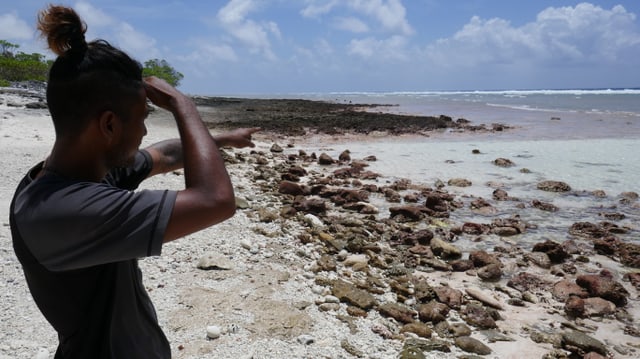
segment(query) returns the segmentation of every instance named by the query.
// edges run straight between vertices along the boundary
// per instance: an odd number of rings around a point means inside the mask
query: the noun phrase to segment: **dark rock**
[[[25,108],[30,109],[47,109],[48,107],[47,103],[42,101],[37,101],[39,102],[30,102],[25,104]]]
[[[436,302],[437,301],[432,301],[425,304],[420,305],[418,309],[418,315],[420,320],[424,322],[431,322],[434,324],[444,321],[449,312],[450,308],[445,304]]]
[[[440,302],[445,304],[454,309],[459,309],[461,306],[463,297],[463,293],[456,289],[446,286],[442,286],[434,289],[437,297]]]
[[[320,214],[326,212],[327,206],[325,201],[320,199],[307,199],[301,198],[303,199],[296,199],[293,204],[293,206],[297,211],[316,214]]]
[[[511,167],[515,166],[515,163],[512,161],[508,159],[504,158],[498,158],[493,161],[494,166],[495,165],[501,167]]]
[[[410,348],[415,352],[419,352],[422,354],[422,358],[424,358],[424,354],[421,352],[430,352],[434,351],[447,352],[447,353],[451,351],[447,342],[441,340],[429,339],[411,338],[407,338],[404,343],[403,349],[403,353]],[[402,358],[415,358],[413,357],[401,357]]]
[[[462,272],[467,271],[474,268],[474,263],[470,260],[464,260],[460,259],[458,260],[454,260],[449,262],[450,267],[451,266],[452,270],[458,272]]]
[[[377,308],[380,314],[386,317],[391,317],[399,322],[404,323],[410,323],[414,322],[415,311],[407,306],[397,303],[384,303]]]
[[[591,238],[599,238],[603,237],[607,235],[607,231],[602,227],[596,224],[588,222],[576,222],[570,227],[569,232],[571,234],[577,236]]]
[[[544,191],[551,192],[566,192],[571,191],[571,187],[567,184],[563,182],[559,181],[544,181],[537,184],[537,188]]]
[[[523,258],[529,262],[531,262],[541,268],[548,269],[552,268],[551,267],[551,262],[549,258],[546,253],[540,252],[534,252],[530,253],[526,253]]]
[[[330,255],[324,254],[317,261],[318,267],[319,265],[320,270],[325,271],[336,271],[337,267],[337,265],[336,261],[334,257]]]
[[[501,279],[503,272],[501,268],[501,265],[496,263],[492,263],[477,270],[477,276],[485,281],[497,281]]]
[[[576,296],[570,295],[565,302],[564,310],[566,314],[570,317],[584,317],[586,312],[584,299]]]
[[[405,218],[415,221],[419,221],[426,215],[423,213],[424,207],[421,206],[405,205],[406,206],[390,207],[389,210],[391,218],[401,215]]]
[[[466,179],[460,178],[452,178],[446,183],[450,186],[459,187],[468,187],[472,185],[472,182]]]
[[[620,243],[621,243],[619,239],[613,236],[606,236],[608,237],[598,238],[593,240],[594,250],[598,253],[604,255],[614,255],[616,252]]]
[[[461,337],[457,337],[454,342],[456,346],[465,351],[471,353],[482,355],[487,355],[492,352],[490,348],[478,340],[468,336]]]
[[[629,296],[629,292],[619,283],[613,280],[612,276],[606,271],[601,271],[601,273],[597,275],[581,275],[576,278],[576,283],[582,287],[587,289],[590,295],[603,298],[612,302],[619,307],[627,305],[627,297]]]
[[[501,201],[506,201],[511,199],[506,191],[502,189],[497,189],[493,191],[492,196],[494,200]]]
[[[270,150],[271,152],[276,153],[282,153],[284,151],[282,147],[275,143],[271,146]]]
[[[449,202],[453,201],[453,196],[449,194],[445,193],[437,192],[432,192],[426,195],[425,204],[424,204],[426,208],[430,209],[435,212],[448,212],[450,209]]]
[[[463,319],[470,325],[483,329],[497,328],[497,326],[494,319],[489,311],[481,305],[473,303],[469,303],[460,312]]]
[[[475,267],[482,267],[487,265],[496,263],[500,265],[500,261],[494,256],[490,254],[483,250],[474,251],[470,252],[469,257]]]
[[[513,277],[508,281],[507,286],[515,289],[521,292],[532,291],[548,284],[543,280],[537,276],[525,272],[521,272]]]
[[[430,242],[430,246],[432,250],[435,255],[445,259],[457,259],[462,256],[462,252],[455,246],[445,241],[438,237],[433,237]]]
[[[338,156],[339,161],[343,162],[347,162],[351,161],[350,152],[349,150],[345,150]]]
[[[631,267],[636,268],[640,268],[640,245],[633,243],[623,243],[618,247],[619,251],[618,255],[620,258],[620,262],[625,265]]]
[[[585,313],[586,316],[591,317],[595,316],[599,317],[611,315],[616,312],[616,305],[608,300],[603,299],[599,297],[593,297],[584,299]]]
[[[323,165],[330,165],[335,163],[335,160],[327,154],[326,153],[322,153],[319,157],[318,160],[318,164]]]
[[[333,282],[331,289],[333,295],[342,301],[355,306],[364,310],[368,310],[374,307],[377,303],[376,299],[369,293],[343,280],[337,280]]]
[[[279,193],[297,196],[298,195],[304,195],[309,193],[310,191],[304,186],[294,182],[285,180],[280,182],[279,187],[278,189]]]
[[[288,173],[301,177],[307,175],[307,171],[303,168],[299,166],[293,166],[288,169]]]
[[[550,240],[546,240],[545,242],[538,243],[534,245],[533,250],[535,252],[542,252],[547,254],[552,263],[561,263],[570,256],[564,249],[562,245],[556,242]]]
[[[606,357],[608,355],[606,346],[598,340],[578,331],[572,331],[562,334],[562,347],[567,350],[578,355],[583,356],[587,353],[591,352],[595,352]]]
[[[433,288],[428,284],[426,280],[414,280],[414,295],[416,299],[419,303],[425,303],[431,301],[436,298],[436,294]]]
[[[475,223],[467,222],[462,225],[462,232],[468,234],[475,235],[479,235],[487,233],[491,230],[490,226],[489,226],[485,224],[481,224]]]
[[[567,279],[554,283],[552,290],[552,294],[555,299],[562,302],[567,300],[571,296],[576,296],[582,298],[587,298],[589,295],[588,291],[577,284],[572,280]]]
[[[556,212],[560,209],[558,207],[550,203],[544,202],[538,201],[540,200],[533,200],[532,202],[532,206],[543,211],[552,212]]]
[[[413,323],[409,323],[404,325],[400,330],[401,333],[407,333],[405,332],[413,333],[420,337],[425,338],[431,338],[432,334],[432,330],[427,324],[419,322],[415,322]]]
[[[517,235],[521,233],[517,228],[511,227],[497,226],[499,227],[493,227],[491,230],[492,233],[497,235],[500,236],[506,237],[507,236],[512,236]]]

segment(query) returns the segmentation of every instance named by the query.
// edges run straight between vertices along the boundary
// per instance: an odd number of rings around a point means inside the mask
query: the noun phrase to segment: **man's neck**
[[[97,157],[95,150],[87,146],[83,146],[81,142],[77,141],[72,141],[56,140],[50,156],[46,159],[43,168],[43,172],[51,172],[72,179],[82,180],[92,182],[100,182],[105,176],[108,170],[104,164],[103,160]]]

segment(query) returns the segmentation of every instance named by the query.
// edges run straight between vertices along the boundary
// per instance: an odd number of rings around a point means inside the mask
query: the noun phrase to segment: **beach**
[[[223,149],[236,194],[238,210],[233,219],[163,246],[162,256],[140,259],[144,280],[175,358],[540,358],[597,357],[636,358],[640,350],[640,301],[640,204],[636,176],[640,171],[636,154],[638,123],[626,118],[618,132],[628,132],[624,139],[575,132],[567,142],[551,127],[581,128],[572,123],[580,114],[549,112],[545,124],[522,121],[510,123],[457,109],[427,117],[415,115],[415,108],[361,101],[344,100],[325,104],[267,99],[194,98],[213,133],[240,126],[262,126],[254,149]],[[53,126],[41,96],[25,91],[4,91],[0,103],[1,182],[0,189],[1,291],[0,358],[52,358],[58,339],[33,302],[11,244],[8,214],[14,188],[30,167],[45,158],[54,140]],[[175,126],[166,112],[156,109],[147,121],[148,133],[142,146],[178,136]],[[182,189],[185,181],[181,170],[144,181],[142,188]],[[597,123],[600,114],[581,114]]]

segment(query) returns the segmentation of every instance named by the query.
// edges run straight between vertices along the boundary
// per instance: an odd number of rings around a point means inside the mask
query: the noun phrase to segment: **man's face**
[[[127,113],[122,116],[126,118],[120,118],[123,127],[123,131],[120,140],[114,150],[113,167],[125,167],[130,166],[133,162],[140,145],[143,137],[148,133],[144,122],[147,117],[149,112],[146,100],[146,93],[142,87],[137,92],[135,101]]]

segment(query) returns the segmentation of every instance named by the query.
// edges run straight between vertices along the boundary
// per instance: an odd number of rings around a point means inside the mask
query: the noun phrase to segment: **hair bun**
[[[38,29],[46,39],[49,47],[56,55],[60,56],[68,52],[84,54],[88,47],[84,35],[87,29],[86,25],[72,8],[61,6],[50,5],[47,9],[42,10],[38,15]]]

